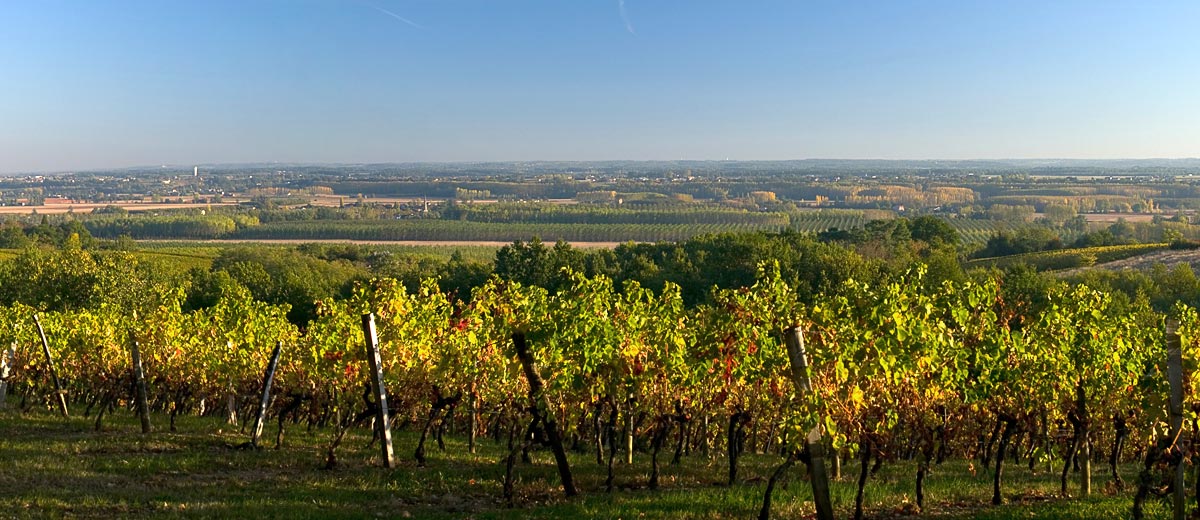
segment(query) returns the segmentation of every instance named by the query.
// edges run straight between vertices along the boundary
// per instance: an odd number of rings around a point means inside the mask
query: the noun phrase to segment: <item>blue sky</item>
[[[83,169],[136,165],[273,161],[304,162],[658,159],[1200,157],[1200,2],[938,1],[476,0],[267,0],[141,1],[11,0],[0,3],[0,172]]]

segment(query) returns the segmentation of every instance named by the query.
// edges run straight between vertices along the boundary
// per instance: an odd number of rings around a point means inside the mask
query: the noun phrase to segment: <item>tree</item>
[[[212,271],[224,270],[235,280],[249,289],[255,299],[276,305],[287,304],[291,306],[287,316],[294,324],[303,325],[315,316],[316,301],[336,296],[346,296],[355,281],[366,278],[366,271],[345,261],[327,261],[301,254],[297,251],[266,248],[237,248],[226,250],[213,262]]]
[[[933,245],[940,244],[955,246],[961,241],[958,232],[944,219],[928,215],[913,218],[909,223],[912,239],[924,241]]]

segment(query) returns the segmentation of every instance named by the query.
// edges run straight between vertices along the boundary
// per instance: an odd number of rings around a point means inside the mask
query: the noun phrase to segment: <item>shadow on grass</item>
[[[768,455],[745,454],[742,467],[743,483],[732,487],[714,485],[725,472],[724,459],[692,455],[677,466],[662,464],[661,490],[648,491],[649,455],[638,453],[633,466],[617,465],[616,480],[625,490],[609,494],[602,491],[606,471],[586,452],[569,454],[582,497],[564,499],[550,453],[534,452],[533,463],[517,466],[517,509],[505,509],[501,500],[503,445],[481,438],[478,455],[468,453],[463,439],[447,438],[447,451],[428,448],[428,466],[419,469],[411,458],[417,434],[403,431],[394,435],[399,466],[390,470],[379,466],[377,449],[367,447],[371,432],[361,429],[350,432],[338,453],[342,464],[333,471],[322,470],[325,448],[333,433],[291,425],[282,449],[232,450],[248,437],[213,418],[180,417],[177,433],[157,432],[143,437],[132,414],[118,412],[109,419],[107,432],[91,432],[89,418],[62,419],[45,412],[0,412],[0,517],[157,518],[384,518],[655,518],[738,519],[756,517],[764,488],[763,479],[782,459]],[[1058,500],[1058,472],[1030,473],[1027,467],[1013,465],[1006,472],[1006,491],[1013,503],[999,507],[988,506],[990,479],[986,471],[972,474],[966,461],[950,461],[934,469],[926,484],[930,510],[919,518],[1121,518],[1127,516],[1132,497],[1096,495],[1086,500]],[[904,504],[914,494],[912,463],[887,464],[868,484],[865,495],[870,518],[906,518]],[[777,518],[800,518],[812,515],[812,496],[802,467],[796,467],[777,491],[774,511]],[[854,479],[849,475],[833,484],[833,497],[839,518],[848,516],[854,504]],[[1155,503],[1148,518],[1166,518],[1164,509]],[[1102,487],[1108,473],[1097,470],[1093,480]],[[166,424],[166,417],[155,416],[155,424]],[[1137,474],[1132,466],[1124,469],[1126,476]]]

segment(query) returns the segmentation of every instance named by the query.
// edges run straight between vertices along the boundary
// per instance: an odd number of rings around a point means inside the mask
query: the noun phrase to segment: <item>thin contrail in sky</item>
[[[637,34],[628,16],[626,9],[624,0],[618,0],[618,7],[620,15],[623,21],[628,32],[632,34]]]
[[[373,5],[370,5],[370,7],[374,8],[382,13],[394,18],[406,24],[419,29],[425,29],[425,27],[384,8]]]

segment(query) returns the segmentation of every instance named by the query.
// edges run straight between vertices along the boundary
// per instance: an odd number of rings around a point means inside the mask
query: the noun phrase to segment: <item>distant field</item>
[[[1200,248],[1190,250],[1159,250],[1140,255],[1112,261],[1094,264],[1090,269],[1101,269],[1113,271],[1119,271],[1128,269],[1137,270],[1149,269],[1157,264],[1163,264],[1169,269],[1182,264],[1190,265],[1195,270],[1200,271]],[[1061,271],[1057,273],[1066,276],[1077,274],[1085,269],[1080,268]]]
[[[431,205],[440,205],[446,203],[447,198],[441,197],[364,197],[361,202],[377,204],[411,204],[427,202]],[[309,204],[314,206],[333,207],[340,207],[344,205],[359,202],[357,195],[337,195],[319,194],[309,196]],[[558,205],[573,205],[579,203],[574,199],[547,199],[546,203]],[[493,204],[504,203],[498,199],[475,199],[470,201],[471,204]]]
[[[1131,223],[1146,222],[1152,222],[1155,216],[1163,216],[1143,213],[1090,213],[1083,215],[1088,222],[1097,222],[1114,223],[1120,220],[1124,220]]]
[[[403,220],[391,221],[369,220],[343,220],[339,221],[303,221],[275,222],[242,229],[228,237],[246,240],[277,240],[281,239],[306,241],[336,239],[345,239],[365,241],[394,241],[465,242],[478,243],[526,240],[536,236],[547,242],[562,240],[569,242],[608,242],[641,241],[648,242],[685,240],[694,236],[711,233],[760,231],[781,231],[781,226],[763,226],[751,224],[705,224],[685,225],[663,224],[570,224],[548,223],[503,223],[438,220]]]
[[[398,242],[406,244],[429,243],[437,245],[500,245],[537,236],[547,243],[563,240],[582,247],[611,247],[627,241],[642,242],[680,241],[704,234],[739,232],[778,232],[786,229],[812,233],[833,229],[845,230],[863,227],[869,221],[862,211],[821,210],[786,214],[758,213],[729,213],[730,221],[719,220],[719,213],[643,215],[607,215],[611,219],[623,219],[614,223],[501,221],[491,222],[456,220],[342,220],[273,222],[241,229],[225,238],[252,241],[298,241],[350,240],[359,243],[377,243]],[[982,243],[1006,225],[997,221],[969,219],[946,219],[969,245]],[[667,222],[652,223],[633,220],[655,217]],[[681,223],[686,218],[695,218],[694,223]],[[569,213],[570,218],[587,218]]]
[[[422,256],[448,260],[455,252],[467,260],[489,262],[493,260],[497,250],[512,242],[410,242],[331,240],[179,240],[167,241],[145,240],[138,242],[139,246],[150,252],[185,255],[218,257],[223,249],[234,247],[265,247],[290,248],[298,245],[315,243],[333,245],[341,244],[370,246],[374,249],[401,255]],[[574,243],[573,247],[584,248],[615,248],[618,243]]]
[[[189,252],[185,250],[175,251],[147,251],[143,250],[133,252],[142,261],[159,263],[169,267],[184,271],[194,268],[209,269],[218,254],[200,250]]]
[[[795,231],[816,233],[832,229],[847,230],[863,227],[870,219],[860,210],[837,210],[821,209],[817,210],[796,212],[790,214],[792,227]]]
[[[1174,216],[1169,215],[1142,213],[1085,213],[1081,214],[1088,223],[1114,223],[1120,220],[1132,223],[1141,223],[1152,222],[1155,217]],[[1038,219],[1047,217],[1045,213],[1034,213],[1033,218]]]
[[[281,247],[306,244],[328,244],[365,245],[380,246],[388,250],[398,249],[402,250],[409,249],[421,251],[452,251],[457,249],[474,247],[489,248],[497,248],[512,244],[514,241],[477,241],[455,240],[403,241],[375,240],[332,239],[199,239],[191,240],[182,239],[178,240],[138,240],[137,242],[148,248],[186,248],[190,247],[220,249],[225,247],[244,245],[256,245]],[[614,248],[625,242],[569,242],[574,248]]]
[[[1148,253],[1166,250],[1170,245],[1163,243],[1158,244],[1142,244],[1107,246],[1053,250],[999,257],[976,259],[965,262],[964,267],[997,267],[1001,268],[1019,263],[1026,263],[1040,270],[1055,270],[1081,268],[1136,257],[1140,258]]]
[[[204,247],[198,248],[177,247],[177,248],[158,250],[138,250],[130,252],[140,261],[158,263],[171,270],[187,271],[192,268],[199,268],[206,269],[210,267],[213,261],[219,254],[219,248]],[[0,261],[6,261],[17,257],[21,252],[20,250],[6,249],[0,249]]]
[[[794,230],[814,233],[833,229],[847,230],[864,227],[871,219],[863,211],[851,210],[819,210],[815,211],[795,213],[791,214]],[[961,218],[947,218],[946,220],[959,234],[963,242],[970,245],[986,243],[989,238],[997,232],[1008,227],[1004,223],[992,220],[988,220]]]
[[[1009,226],[1002,222],[989,220],[958,218],[945,219],[959,234],[963,243],[973,245],[977,244],[981,245],[987,242],[994,234],[1007,228]]]
[[[270,241],[266,242],[248,241],[138,241],[139,249],[131,252],[141,261],[160,263],[172,270],[186,271],[192,268],[208,269],[224,249],[231,247],[259,247],[290,248],[302,243],[308,243],[312,241]],[[508,243],[480,244],[398,244],[390,243],[361,243],[357,245],[373,245],[372,249],[386,251],[399,255],[435,258],[443,261],[458,253],[465,261],[490,262],[494,260],[496,251]],[[13,249],[0,249],[0,262],[16,258],[22,251]],[[607,244],[576,244],[576,247],[590,248],[603,247],[616,247],[616,243]],[[351,242],[330,240],[330,244],[346,244]]]
[[[112,206],[120,207],[129,211],[173,210],[184,209],[206,208],[218,206],[231,206],[237,204],[232,202],[220,203],[179,203],[173,204],[129,202],[117,202],[113,203],[50,204],[39,206],[0,206],[0,214],[60,214],[72,212],[77,213],[90,213],[97,209]]]

